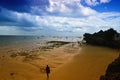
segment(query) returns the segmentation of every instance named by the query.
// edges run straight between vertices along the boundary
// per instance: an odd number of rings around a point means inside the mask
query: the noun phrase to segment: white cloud
[[[100,0],[100,3],[107,3],[111,1],[112,0]]]
[[[65,12],[70,13],[72,12],[72,9],[65,5],[69,5],[69,6],[74,4],[70,4],[79,0],[69,0],[71,1],[67,0],[50,0],[50,7],[47,8],[47,12],[48,11],[52,13],[56,12],[63,13],[67,13]]]
[[[112,0],[85,0],[86,4],[90,6],[94,6],[104,3],[108,3]]]
[[[8,16],[1,14],[8,18],[14,21],[10,23],[12,24],[16,23],[16,27],[15,25],[11,25],[15,27],[10,28],[9,25],[6,27],[0,27],[0,32],[4,33],[7,32],[6,30],[8,30],[8,31],[10,35],[10,30],[12,35],[14,31],[14,33],[18,34],[22,33],[23,34],[35,33],[39,34],[40,33],[43,31],[49,33],[49,31],[64,32],[70,32],[71,34],[75,33],[79,33],[92,32],[97,31],[101,29],[107,29],[111,27],[116,28],[114,29],[119,29],[120,21],[120,13],[118,12],[106,12],[100,13],[94,10],[89,7],[86,7],[81,4],[79,0],[50,0],[50,7],[45,8],[47,9],[46,15],[45,12],[44,13],[45,15],[35,15],[27,13],[22,13],[10,11],[9,10],[3,11],[3,13],[6,12],[10,15]],[[32,12],[43,12],[37,7],[33,7],[34,11]],[[97,0],[87,0],[85,1],[90,1],[96,4]],[[51,14],[47,14],[47,12],[50,13],[52,13]],[[94,5],[92,3],[90,4]],[[50,15],[52,14],[53,12],[53,15]],[[28,33],[27,31],[28,29]],[[41,31],[39,31],[40,29]]]
[[[86,16],[95,15],[98,13],[94,10],[88,7],[81,6],[81,13]]]
[[[95,6],[99,4],[100,3],[96,0],[85,0],[86,3],[91,6]]]
[[[116,29],[118,29],[118,28],[120,24],[119,21],[120,23],[120,13],[114,12],[107,12],[99,13],[95,11],[90,8],[84,7],[82,5],[81,13],[82,11],[83,8],[83,13],[81,14],[88,15],[84,17],[75,18],[77,17],[69,17],[53,16],[47,15],[49,16],[44,16],[32,15],[28,13],[21,13],[15,12],[11,12],[11,15],[14,15],[15,18],[17,23],[24,24],[23,20],[24,21],[34,24],[33,25],[33,26],[28,27],[24,25],[19,27],[19,26],[16,25],[16,29],[15,26],[13,25],[15,27],[9,28],[11,27],[0,27],[0,31],[1,31],[4,32],[2,31],[8,32],[6,31],[7,29],[10,34],[10,30],[12,35],[13,33],[13,32],[18,34],[18,33],[22,32],[20,33],[26,32],[23,30],[27,30],[29,31],[30,29],[30,33],[32,30],[32,32],[36,31],[38,34],[39,32],[35,30],[51,30],[56,31],[69,32],[69,31],[73,33],[79,33],[92,32],[97,31],[104,28],[104,29],[108,29],[108,28],[112,27]],[[22,31],[18,30],[20,29],[24,31]],[[94,14],[96,15],[93,15]]]
[[[61,16],[74,17],[81,17],[91,15],[95,15],[96,13],[97,12],[89,7],[86,7],[81,4],[80,1],[81,0],[61,0],[63,1],[59,0],[50,0],[50,7],[47,7],[47,11],[51,13],[53,13],[53,15]],[[95,0],[92,1],[97,2]]]

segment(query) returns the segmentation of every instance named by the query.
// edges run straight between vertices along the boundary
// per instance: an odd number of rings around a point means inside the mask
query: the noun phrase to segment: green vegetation
[[[84,39],[88,45],[89,44],[94,45],[105,46],[113,48],[120,48],[120,34],[115,30],[111,28],[105,31],[102,31],[102,30],[98,32],[93,34],[85,33],[84,35]]]

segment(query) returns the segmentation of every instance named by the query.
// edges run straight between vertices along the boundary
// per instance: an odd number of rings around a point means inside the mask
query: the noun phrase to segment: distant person
[[[74,47],[74,44],[72,42],[72,47]]]
[[[49,79],[50,68],[47,64],[46,68],[47,80]]]

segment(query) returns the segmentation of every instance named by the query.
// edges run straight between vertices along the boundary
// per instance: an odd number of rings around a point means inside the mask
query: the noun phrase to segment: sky
[[[52,35],[57,36],[55,35],[70,36],[80,36],[84,34],[85,33],[92,33],[96,32],[100,30],[106,30],[110,28],[113,28],[119,32],[120,32],[120,0],[0,0],[0,35]]]

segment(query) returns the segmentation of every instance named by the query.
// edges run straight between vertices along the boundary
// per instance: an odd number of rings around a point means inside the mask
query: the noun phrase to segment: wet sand
[[[107,67],[109,63],[111,63],[118,55],[116,51],[108,48],[97,47],[91,46],[85,46],[81,47],[76,43],[74,43],[73,48],[71,44],[71,43],[65,45],[57,47],[55,46],[51,48],[52,47],[46,47],[41,49],[40,47],[33,49],[19,51],[10,51],[5,54],[0,55],[0,79],[3,80],[46,80],[46,75],[44,70],[46,65],[48,64],[51,68],[50,80],[99,80],[99,77],[104,74]]]

